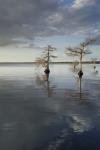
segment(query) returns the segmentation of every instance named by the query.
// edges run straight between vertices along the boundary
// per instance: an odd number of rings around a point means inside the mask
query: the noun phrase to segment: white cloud
[[[90,5],[94,5],[95,4],[95,0],[75,0],[72,6],[74,8],[78,8],[85,7],[86,5],[86,7]]]

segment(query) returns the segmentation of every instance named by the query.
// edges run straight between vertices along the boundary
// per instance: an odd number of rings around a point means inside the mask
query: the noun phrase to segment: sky
[[[84,41],[86,38],[97,37],[97,41],[91,46],[89,48],[92,52],[92,54],[85,57],[85,60],[89,60],[96,57],[100,61],[100,0],[0,0],[0,62],[6,62],[21,61],[19,62],[35,61],[41,54],[43,50],[47,45],[51,45],[57,48],[57,57],[56,61],[69,61],[73,59],[65,55],[65,51],[66,47],[72,46],[73,47],[79,45],[79,43]]]

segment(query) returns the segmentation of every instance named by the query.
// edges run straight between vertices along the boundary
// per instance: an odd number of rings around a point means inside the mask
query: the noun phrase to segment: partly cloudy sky
[[[44,47],[48,45],[49,44],[54,45],[58,50],[58,60],[69,59],[64,55],[65,47],[68,46],[72,46],[77,45],[81,42],[87,37],[97,36],[98,34],[98,41],[97,41],[95,46],[92,46],[93,52],[92,56],[89,57],[97,57],[99,60],[100,54],[99,46],[100,26],[100,1],[98,0],[0,0],[0,57],[1,61],[34,61],[37,56],[39,55],[42,50],[40,47]]]

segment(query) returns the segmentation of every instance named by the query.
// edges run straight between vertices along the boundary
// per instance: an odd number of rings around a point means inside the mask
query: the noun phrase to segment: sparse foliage
[[[65,51],[66,55],[71,56],[77,56],[79,59],[81,66],[81,70],[82,68],[82,60],[85,55],[90,54],[91,54],[91,52],[88,48],[88,46],[94,42],[96,40],[94,39],[86,39],[86,41],[82,43],[80,43],[78,47],[73,47],[75,48],[70,47],[66,48],[66,53]]]
[[[37,67],[41,67],[40,66],[44,67],[44,68],[49,70],[49,64],[51,60],[57,57],[58,56],[56,56],[52,53],[57,49],[55,48],[50,45],[49,44],[47,48],[45,48],[45,49],[42,53],[42,55],[36,59],[36,61]]]

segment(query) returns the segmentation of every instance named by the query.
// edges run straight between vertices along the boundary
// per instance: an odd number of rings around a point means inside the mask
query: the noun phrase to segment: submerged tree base
[[[83,74],[83,71],[81,69],[78,73],[79,78],[82,78]]]
[[[50,70],[49,69],[45,69],[44,73],[45,72],[47,74],[51,73],[50,72]]]

